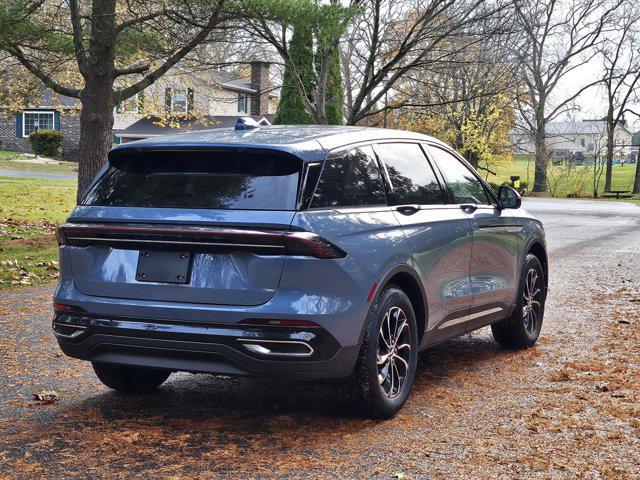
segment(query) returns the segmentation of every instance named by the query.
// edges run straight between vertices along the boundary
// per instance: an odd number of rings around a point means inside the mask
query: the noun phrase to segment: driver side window
[[[467,167],[451,154],[440,148],[431,146],[429,151],[433,160],[439,167],[452,193],[454,203],[459,204],[469,203],[490,205],[493,204],[491,198],[482,184],[478,179]]]

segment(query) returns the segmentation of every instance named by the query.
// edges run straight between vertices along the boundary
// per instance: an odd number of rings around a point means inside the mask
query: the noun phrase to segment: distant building
[[[639,158],[640,150],[640,130],[632,135],[631,145],[630,152],[630,160],[633,162],[637,162]]]
[[[272,122],[277,104],[277,97],[269,82],[269,63],[257,61],[252,63],[250,77],[246,78],[227,72],[215,69],[186,73],[178,66],[162,78],[139,94],[118,104],[114,110],[114,144],[163,134],[233,125],[239,117],[250,116],[264,124]],[[24,107],[20,109],[0,106],[0,139],[3,149],[27,152],[32,151],[27,137],[36,128],[60,130],[64,138],[61,148],[63,157],[73,159],[77,156],[79,146],[81,105],[77,99],[60,96],[43,87],[33,98],[24,99]]]
[[[546,148],[549,156],[565,158],[573,156],[594,157],[602,157],[606,155],[606,122],[602,120],[584,120],[582,121],[561,121],[549,122],[546,127]],[[623,119],[615,128],[614,137],[614,156],[621,160],[628,160],[631,152],[632,134],[628,129]],[[535,152],[534,142],[530,133],[514,129],[510,134],[514,147],[514,152],[518,154],[531,154]]]

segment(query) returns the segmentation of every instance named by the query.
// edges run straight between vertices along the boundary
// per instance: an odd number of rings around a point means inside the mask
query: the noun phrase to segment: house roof
[[[289,125],[278,125],[249,130],[236,130],[232,128],[211,129],[151,138],[119,145],[111,151],[110,157],[122,154],[124,149],[160,149],[216,147],[244,147],[280,150],[296,154],[307,161],[322,160],[327,150],[356,143],[380,140],[409,140],[428,141],[443,145],[443,143],[431,137],[413,132],[378,128],[347,126]]]
[[[22,109],[63,109],[67,110],[72,109],[81,109],[80,99],[60,95],[41,85],[39,85],[33,89],[32,93],[23,99],[22,105]]]
[[[238,76],[232,73],[219,70],[211,70],[207,72],[210,80],[222,87],[254,93],[258,92],[253,86],[249,79]]]
[[[144,138],[181,133],[215,129],[235,126],[238,119],[245,116],[207,116],[203,118],[187,118],[172,125],[162,125],[160,117],[145,117],[133,123],[126,128],[117,133],[118,136],[126,138]],[[259,122],[264,119],[270,124],[275,115],[265,115],[263,116],[252,116],[253,119]]]
[[[558,121],[548,122],[546,126],[546,135],[559,136],[580,135],[582,134],[587,135],[591,134],[596,135],[604,135],[606,131],[606,124],[604,120],[584,120],[582,121]],[[529,135],[529,132],[519,131],[514,128],[511,134],[520,134]],[[618,127],[623,129],[630,134],[629,130],[623,125],[619,123]]]

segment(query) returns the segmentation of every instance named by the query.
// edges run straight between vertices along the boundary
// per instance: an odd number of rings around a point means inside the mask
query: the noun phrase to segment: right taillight
[[[284,235],[284,239],[286,254],[291,255],[311,256],[323,259],[329,259],[344,258],[347,253],[327,240],[313,233],[307,232],[289,232]]]

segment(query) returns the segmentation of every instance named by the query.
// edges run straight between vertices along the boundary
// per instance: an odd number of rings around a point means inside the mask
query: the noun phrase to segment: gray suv
[[[441,142],[417,133],[358,127],[285,126],[253,128],[241,124],[239,128],[197,132],[144,140],[116,146],[82,201],[59,230],[61,278],[54,297],[53,329],[62,350],[70,356],[91,361],[101,382],[118,391],[143,392],[157,388],[174,371],[312,379],[341,378],[348,398],[364,416],[389,417],[398,411],[407,399],[415,375],[418,351],[489,324],[499,345],[509,348],[528,348],[537,340],[542,324],[549,272],[542,224],[521,208],[519,193],[503,185],[496,194],[458,154]]]

